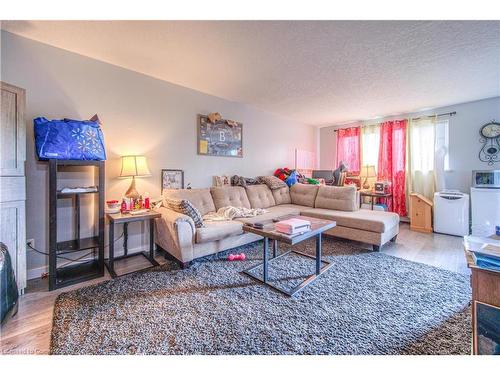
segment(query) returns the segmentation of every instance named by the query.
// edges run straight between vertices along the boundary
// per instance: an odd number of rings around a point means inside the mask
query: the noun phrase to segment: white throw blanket
[[[256,209],[251,209],[243,207],[226,206],[218,209],[217,212],[209,213],[203,217],[203,221],[229,221],[235,218],[250,217],[254,217],[268,212],[268,210],[258,208]]]

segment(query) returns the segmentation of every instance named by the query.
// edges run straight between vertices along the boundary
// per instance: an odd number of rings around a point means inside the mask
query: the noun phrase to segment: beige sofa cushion
[[[277,189],[272,191],[273,196],[275,200],[276,205],[285,204],[289,204],[291,203],[291,199],[290,192],[288,186],[285,186],[285,187]]]
[[[253,217],[247,218],[238,218],[234,221],[239,221],[243,223],[247,223],[266,222],[271,222],[273,219],[282,217],[288,215],[299,215],[301,211],[304,207],[297,206],[293,205],[282,205],[278,206],[267,207],[268,212],[264,214]]]
[[[233,186],[229,187],[213,187],[210,189],[216,210],[222,207],[232,206],[236,207],[240,207],[251,208],[245,189],[245,188],[238,186]]]
[[[247,193],[248,199],[252,208],[267,208],[276,205],[273,195],[271,191],[267,185],[250,185],[245,187]]]
[[[205,227],[196,229],[196,234],[195,239],[196,243],[204,243],[223,239],[228,237],[242,234],[243,232],[242,228],[243,224],[237,221],[219,221],[217,222],[205,222]]]
[[[318,187],[317,185],[312,185],[296,183],[296,184],[292,185],[290,189],[291,203],[305,206],[314,207],[314,203],[317,195]]]
[[[329,209],[315,208],[314,209],[302,210],[301,215],[336,221],[337,226],[341,226],[351,228],[363,230],[380,233],[384,233],[399,224],[399,215],[395,213],[382,211],[375,211],[362,209],[350,212],[348,211],[338,211]]]
[[[175,199],[182,199],[189,200],[200,212],[202,216],[210,212],[215,212],[215,207],[210,190],[211,189],[165,189],[162,196]]]
[[[315,207],[329,209],[345,211],[355,211],[359,209],[359,202],[357,199],[356,188],[353,184],[352,186],[339,187],[333,186],[319,186],[317,196],[315,202]]]

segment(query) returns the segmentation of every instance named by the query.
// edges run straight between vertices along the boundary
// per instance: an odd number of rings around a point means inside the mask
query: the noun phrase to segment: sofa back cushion
[[[247,194],[244,187],[238,186],[232,186],[228,187],[212,187],[210,190],[214,203],[216,210],[222,207],[232,206],[237,207],[251,208],[250,203],[248,199]]]
[[[297,183],[292,185],[290,189],[291,203],[304,206],[314,207],[314,202],[315,204],[316,197],[318,190],[318,185],[313,185]]]
[[[357,211],[359,208],[359,200],[357,197],[357,191],[355,185],[340,187],[332,186],[320,186],[317,195],[315,202],[315,207],[318,208],[330,209],[344,211]]]
[[[245,187],[247,193],[248,199],[252,208],[267,208],[276,205],[273,195],[271,191],[267,185],[251,185]]]
[[[276,205],[286,204],[290,204],[291,203],[291,199],[290,192],[288,186],[286,186],[279,189],[273,190],[272,191],[272,192]]]
[[[207,187],[206,189],[165,189],[163,192],[163,198],[184,199],[190,201],[194,207],[196,207],[201,214],[202,215],[215,211],[215,206],[210,191]],[[166,203],[165,205],[167,208],[168,206]]]

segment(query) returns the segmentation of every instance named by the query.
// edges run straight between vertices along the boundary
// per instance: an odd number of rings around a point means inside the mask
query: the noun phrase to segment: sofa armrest
[[[188,262],[194,259],[194,254],[193,250],[196,228],[193,220],[188,216],[174,211],[168,208],[162,207],[156,210],[163,216],[160,218],[155,220],[155,227],[156,243],[166,251],[183,263]]]

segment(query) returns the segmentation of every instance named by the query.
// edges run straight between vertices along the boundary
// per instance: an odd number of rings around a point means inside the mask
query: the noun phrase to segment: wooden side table
[[[360,190],[360,208],[362,204],[363,197],[370,197],[371,203],[371,210],[373,210],[374,206],[374,200],[378,198],[380,198],[384,199],[386,204],[388,205],[388,199],[392,199],[392,194],[390,193],[378,193],[372,190]]]
[[[109,259],[105,264],[112,278],[125,275],[117,275],[114,268],[114,262],[136,256],[141,255],[145,257],[152,265],[151,267],[160,265],[154,258],[154,223],[156,218],[160,218],[161,214],[154,211],[150,211],[143,214],[134,215],[117,213],[115,214],[105,214],[109,222]],[[149,221],[150,241],[149,252],[144,251],[128,254],[128,224],[132,222],[139,222],[141,221]],[[124,239],[123,243],[124,255],[117,257],[114,256],[114,230],[115,224],[123,224]]]

